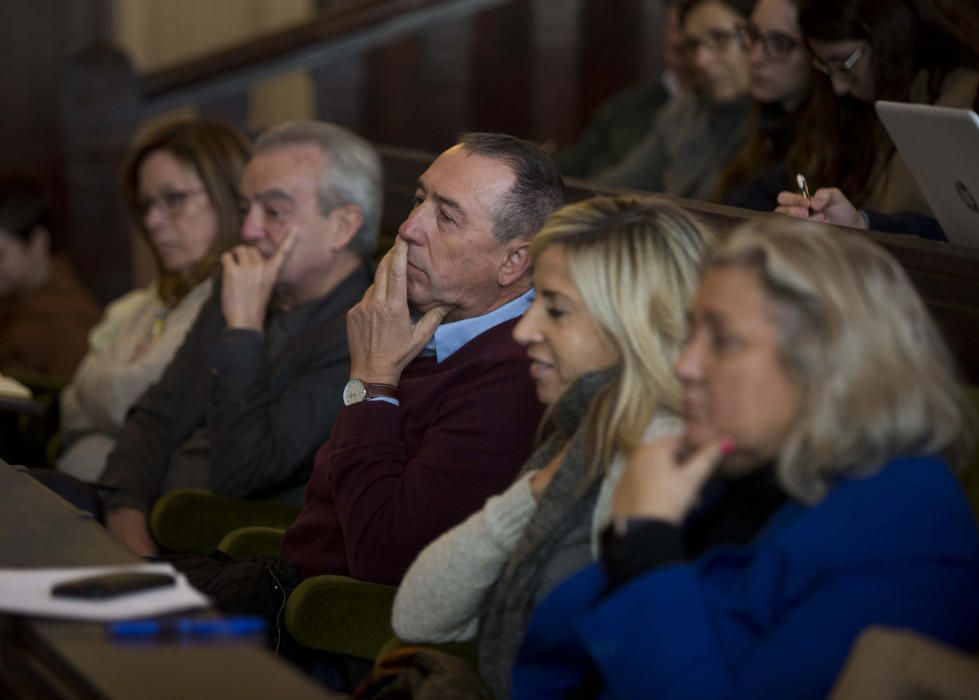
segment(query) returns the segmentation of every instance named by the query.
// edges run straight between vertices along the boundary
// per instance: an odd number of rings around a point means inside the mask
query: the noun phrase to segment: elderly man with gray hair
[[[260,137],[241,180],[242,244],[223,255],[221,280],[170,366],[131,410],[100,484],[107,528],[138,555],[154,555],[157,549],[148,531],[147,512],[159,496],[178,487],[197,487],[230,497],[272,497],[302,487],[310,475],[315,451],[328,437],[341,405],[341,390],[349,376],[350,364],[345,316],[372,283],[369,260],[375,250],[381,213],[382,173],[379,156],[368,143],[343,128],[320,122],[296,122],[276,127]]]

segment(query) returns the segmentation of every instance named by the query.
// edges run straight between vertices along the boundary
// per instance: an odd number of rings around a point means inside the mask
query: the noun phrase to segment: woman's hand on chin
[[[638,446],[632,453],[614,494],[613,514],[616,521],[638,518],[656,519],[680,525],[697,502],[702,487],[714,471],[723,455],[729,453],[733,446],[730,440],[714,439],[697,448],[685,448],[682,436],[669,436]]]

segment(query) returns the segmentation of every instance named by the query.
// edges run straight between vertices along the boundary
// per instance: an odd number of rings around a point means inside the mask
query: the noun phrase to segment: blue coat
[[[825,698],[857,634],[872,622],[909,628],[971,651],[979,641],[979,537],[967,500],[951,472],[940,459],[921,457],[894,460],[872,478],[842,480],[823,501],[811,508],[793,501],[782,507],[750,545],[719,547],[691,562],[664,566],[631,580],[609,596],[601,597],[607,580],[600,566],[594,564],[559,586],[535,611],[514,669],[513,698],[563,697],[590,677],[599,697],[675,699],[722,698]]]

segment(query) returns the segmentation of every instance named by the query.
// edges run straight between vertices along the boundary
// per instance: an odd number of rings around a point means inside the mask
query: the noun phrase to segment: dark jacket
[[[176,488],[189,487],[209,489],[218,494],[237,498],[268,495],[305,482],[311,470],[316,449],[327,439],[341,404],[342,389],[350,374],[346,328],[346,311],[361,299],[372,279],[368,267],[359,267],[330,294],[283,313],[269,312],[264,332],[225,328],[218,283],[184,342],[158,383],[150,387],[131,410],[99,484],[110,491],[104,496],[107,508],[126,506],[148,509],[161,494]]]

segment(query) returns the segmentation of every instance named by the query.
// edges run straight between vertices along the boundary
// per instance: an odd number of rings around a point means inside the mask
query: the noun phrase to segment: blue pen
[[[133,620],[116,622],[108,624],[108,631],[114,638],[192,637],[238,637],[261,633],[266,630],[267,625],[264,619],[254,616],[231,616],[231,617],[208,619],[182,618],[159,620]]]

